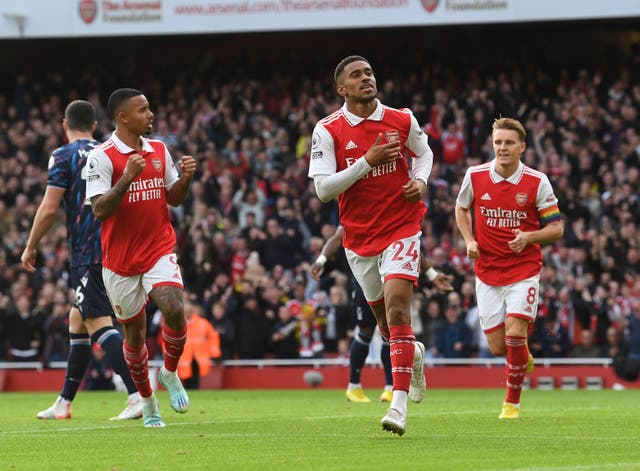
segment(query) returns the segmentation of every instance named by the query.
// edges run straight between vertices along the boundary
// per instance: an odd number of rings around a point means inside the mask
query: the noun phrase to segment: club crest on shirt
[[[521,206],[523,206],[527,201],[528,197],[526,193],[525,193],[519,192],[521,193],[516,193],[515,198],[516,202]]]
[[[158,158],[153,158],[151,162],[156,171],[161,172],[162,168],[162,163],[160,159]]]
[[[385,136],[386,140],[388,143],[397,142],[399,141],[399,131],[394,129],[395,130],[388,130],[385,132]]]

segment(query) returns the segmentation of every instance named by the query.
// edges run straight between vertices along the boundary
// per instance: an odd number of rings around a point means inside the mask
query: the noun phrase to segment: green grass
[[[382,403],[352,404],[345,401],[343,391],[327,390],[298,391],[191,391],[191,411],[180,416],[170,409],[166,392],[159,393],[162,414],[168,424],[166,429],[145,429],[140,421],[110,422],[106,419],[123,408],[125,396],[120,393],[80,392],[73,405],[73,420],[39,421],[34,414],[49,405],[56,396],[50,393],[0,393],[0,470],[180,470],[279,469],[359,470],[385,469],[400,470],[563,470],[640,469],[640,412],[638,391],[524,391],[522,417],[519,421],[501,421],[497,419],[504,393],[500,390],[430,390],[423,404],[410,404],[407,433],[401,438],[381,431],[379,423],[387,408]],[[380,392],[371,390],[372,398]]]

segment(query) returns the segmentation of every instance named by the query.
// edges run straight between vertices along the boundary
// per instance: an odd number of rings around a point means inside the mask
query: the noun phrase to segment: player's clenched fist
[[[467,244],[467,255],[470,260],[474,260],[478,258],[480,256],[479,249],[477,241],[473,240]]]
[[[411,180],[403,186],[403,192],[404,196],[408,201],[413,203],[419,201],[422,197],[426,190],[426,184],[421,180]]]
[[[179,168],[182,175],[186,177],[191,179],[195,175],[196,167],[196,163],[195,159],[191,156],[186,155],[181,157],[179,164]]]
[[[144,158],[140,155],[136,153],[129,156],[124,172],[124,174],[129,181],[135,180],[142,172],[146,166],[146,162]]]

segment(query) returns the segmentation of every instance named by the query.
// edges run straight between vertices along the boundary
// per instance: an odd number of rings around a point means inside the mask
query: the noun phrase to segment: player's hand
[[[474,240],[467,244],[467,256],[470,260],[474,260],[478,258],[480,256],[479,251],[478,242]]]
[[[426,190],[426,185],[422,179],[418,179],[416,180],[412,180],[406,183],[403,187],[403,192],[404,196],[409,202],[413,203],[419,201],[422,197]]]
[[[196,161],[192,156],[186,155],[181,157],[179,164],[180,171],[184,177],[191,179],[194,177],[196,170]]]
[[[136,153],[129,156],[123,175],[127,180],[127,181],[131,182],[137,178],[142,172],[146,166],[146,162],[144,158],[140,155]]]
[[[21,262],[24,269],[30,272],[35,272],[35,267],[36,251],[35,249],[25,248],[21,256]]]
[[[324,269],[324,265],[323,265],[319,263],[315,263],[310,266],[309,271],[309,272],[313,279],[318,280],[319,280],[322,273]]]
[[[516,253],[520,253],[528,244],[528,233],[522,231],[518,229],[513,229],[512,231],[515,236],[513,240],[509,241],[508,244],[512,251]]]
[[[453,291],[453,287],[450,283],[454,280],[452,275],[446,275],[440,272],[438,272],[437,276],[431,281],[437,289],[442,292]]]
[[[380,144],[382,137],[382,133],[379,133],[375,142],[371,148],[367,152],[364,157],[372,168],[381,164],[393,161],[400,156],[401,146],[400,142],[393,142],[382,144]]]

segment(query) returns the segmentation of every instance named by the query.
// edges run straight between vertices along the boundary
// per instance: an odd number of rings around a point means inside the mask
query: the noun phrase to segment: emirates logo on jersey
[[[518,205],[522,206],[526,204],[528,197],[526,193],[517,193],[516,192],[515,199]]]
[[[156,171],[161,172],[162,168],[162,163],[160,159],[158,158],[153,158],[151,162]]]
[[[439,0],[421,0],[422,5],[428,13],[432,13],[437,7],[439,2]]]
[[[81,18],[84,23],[88,25],[92,23],[95,19],[97,15],[98,4],[96,0],[81,0],[79,3],[79,13]]]

